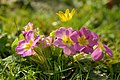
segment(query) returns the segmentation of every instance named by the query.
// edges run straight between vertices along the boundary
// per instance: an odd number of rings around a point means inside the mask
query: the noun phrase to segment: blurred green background
[[[12,80],[16,77],[14,75],[14,78],[10,78],[11,75],[7,74],[11,70],[8,70],[14,68],[15,64],[11,64],[6,71],[5,65],[11,63],[10,60],[15,61],[18,59],[11,58],[10,59],[11,55],[16,55],[15,51],[11,47],[12,42],[17,38],[22,31],[24,26],[29,22],[33,23],[35,28],[39,28],[40,29],[40,33],[45,35],[47,36],[52,31],[60,27],[71,27],[76,30],[79,30],[83,25],[92,31],[97,33],[101,38],[102,42],[106,44],[112,49],[113,53],[113,58],[109,58],[102,63],[108,64],[112,66],[108,70],[111,74],[105,75],[109,78],[102,79],[100,80],[105,80],[110,78],[111,80],[115,80],[120,79],[120,68],[119,70],[120,64],[120,16],[120,0],[0,0],[0,75],[2,75],[2,79],[8,80]],[[76,12],[72,20],[69,21],[64,23],[61,22],[56,14],[59,10],[64,12],[67,8],[71,10],[74,8],[76,9]],[[15,74],[14,72],[11,74]],[[98,79],[94,79],[92,80],[96,80]],[[19,67],[20,69],[20,66],[16,66]],[[28,75],[30,74],[29,72]]]

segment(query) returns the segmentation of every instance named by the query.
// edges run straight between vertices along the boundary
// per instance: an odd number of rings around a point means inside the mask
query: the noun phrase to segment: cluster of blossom
[[[107,47],[104,43],[103,45],[100,41],[100,38],[96,33],[92,32],[84,27],[83,27],[78,31],[74,30],[71,28],[65,29],[67,28],[62,27],[55,31],[56,39],[54,41],[54,45],[60,48],[63,48],[63,52],[67,55],[69,56],[70,55],[75,55],[77,53],[83,52],[87,54],[90,53],[91,53],[91,57],[95,60],[101,60],[103,58],[104,54],[105,53],[106,53],[110,56],[112,57],[112,52],[109,47]]]
[[[79,31],[75,30],[74,30],[71,28],[65,29],[67,28],[62,27],[53,32],[54,36],[55,37],[51,36],[53,37],[50,36],[46,37],[44,36],[40,38],[40,37],[38,34],[36,37],[34,36],[35,30],[33,29],[33,25],[32,23],[28,23],[24,28],[25,31],[23,31],[24,40],[20,40],[17,47],[16,48],[16,52],[22,56],[23,57],[33,55],[35,54],[34,48],[38,46],[40,43],[45,48],[49,46],[55,46],[63,49],[64,54],[68,55],[66,56],[76,55],[74,54],[83,52],[87,54],[90,53],[92,58],[95,60],[100,60],[104,57],[104,53],[107,53],[111,58],[112,56],[112,52],[109,47],[107,47],[104,43],[103,45],[100,41],[100,38],[96,33],[92,32],[84,27],[82,27]]]

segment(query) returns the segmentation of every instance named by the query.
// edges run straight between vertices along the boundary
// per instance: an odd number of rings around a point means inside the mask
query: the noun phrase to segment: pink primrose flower
[[[85,52],[86,53],[93,52],[93,48],[92,48],[96,43],[97,45],[97,41],[99,41],[99,38],[97,34],[93,32],[89,32],[91,31],[83,27],[78,31],[74,31],[71,35],[70,37],[73,41],[75,43],[74,47],[77,52]]]
[[[56,37],[56,39],[54,41],[54,45],[57,47],[62,48],[64,53],[68,56],[70,55],[74,55],[76,52],[73,47],[74,46],[74,42],[71,40],[70,35],[75,31],[71,28],[69,28],[67,29],[63,27],[62,27],[58,29],[57,29],[55,33]]]
[[[40,40],[40,36],[36,36],[36,38],[34,38],[34,34],[33,31],[28,31],[25,36],[25,40],[23,40],[19,41],[18,46],[16,48],[16,52],[22,56],[23,57],[33,55],[35,54],[35,51],[33,50],[35,46],[37,46],[38,41]]]

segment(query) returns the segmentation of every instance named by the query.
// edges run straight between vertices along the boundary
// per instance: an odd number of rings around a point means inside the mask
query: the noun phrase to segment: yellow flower
[[[56,14],[58,15],[62,22],[65,22],[71,20],[73,15],[75,14],[75,9],[72,9],[71,14],[69,10],[70,9],[66,9],[65,13],[61,11],[60,11],[57,13]]]

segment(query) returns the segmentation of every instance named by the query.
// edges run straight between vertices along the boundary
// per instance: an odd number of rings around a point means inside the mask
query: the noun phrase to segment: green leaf
[[[19,36],[19,40],[23,40],[24,38],[23,34],[21,33]]]
[[[12,50],[15,51],[15,48],[18,44],[18,38],[16,38],[13,42],[11,46]]]
[[[52,31],[50,34],[51,37],[55,38],[55,31]]]

